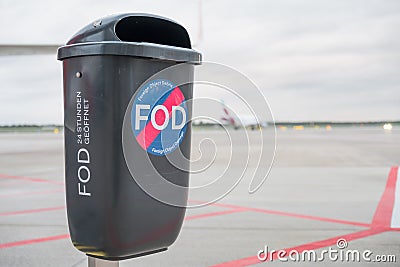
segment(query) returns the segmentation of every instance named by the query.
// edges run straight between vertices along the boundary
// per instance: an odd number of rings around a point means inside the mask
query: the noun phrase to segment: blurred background
[[[194,126],[192,145],[192,170],[211,163],[204,171],[191,173],[190,182],[196,185],[210,185],[214,191],[204,190],[197,195],[189,193],[189,200],[195,204],[207,202],[213,193],[227,188],[210,183],[230,171],[226,181],[241,181],[222,200],[204,208],[188,209],[183,228],[176,242],[164,253],[123,261],[120,266],[243,266],[260,264],[255,254],[267,245],[273,250],[294,248],[320,250],[330,246],[337,250],[336,240],[343,238],[350,242],[350,249],[369,250],[376,255],[392,254],[398,262],[389,262],[384,266],[397,266],[400,258],[400,185],[399,179],[400,135],[400,0],[255,0],[241,1],[213,0],[123,1],[85,0],[53,1],[47,0],[25,1],[0,0],[0,258],[0,266],[87,266],[87,256],[74,249],[70,241],[65,208],[62,63],[56,59],[56,50],[84,26],[110,14],[135,12],[152,13],[173,19],[184,26],[189,32],[194,48],[202,53],[204,61],[226,65],[245,75],[256,84],[268,102],[276,122],[276,130],[265,101],[249,86],[239,86],[238,91],[255,110],[267,110],[256,115],[263,121],[246,123],[243,128],[232,122],[250,115],[241,109],[234,95],[211,86],[194,86],[195,99],[208,98],[216,100],[215,106],[194,104],[194,116],[205,114],[231,124],[223,130],[217,125]],[[337,264],[365,266],[366,262]],[[259,185],[259,190],[252,194],[248,191]],[[320,266],[332,266],[333,262],[323,262]]]
[[[274,1],[252,0],[248,1],[206,0],[178,1],[75,1],[62,2],[45,0],[17,2],[9,0],[1,0],[0,33],[0,125],[31,124],[62,124],[62,87],[61,62],[57,61],[54,47],[64,44],[76,32],[85,25],[109,14],[128,12],[152,13],[171,18],[188,28],[195,49],[203,52],[204,60],[228,65],[247,75],[260,89],[268,100],[277,122],[324,121],[362,121],[394,121],[400,119],[400,40],[399,36],[400,20],[400,2],[396,0],[361,0],[343,1],[314,0],[296,1],[292,0]],[[30,45],[49,46],[48,55],[12,56],[8,45]],[[211,88],[195,91],[196,96],[222,98],[228,105],[235,100]]]

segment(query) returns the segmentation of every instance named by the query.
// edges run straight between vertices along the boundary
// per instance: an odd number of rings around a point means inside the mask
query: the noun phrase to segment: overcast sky
[[[199,40],[198,0],[150,1],[87,1],[83,0],[55,1],[46,0],[24,1],[0,0],[0,44],[63,44],[78,30],[96,19],[113,13],[138,12],[154,13],[174,19],[187,28],[197,49],[202,52],[205,60],[229,65],[244,73],[258,85],[268,100],[277,121],[324,120],[347,121],[400,120],[400,0],[358,0],[308,0],[276,1],[254,0],[241,1],[223,0],[202,0],[202,39]],[[40,56],[12,56],[0,57],[0,124],[33,123],[62,123],[62,95],[61,64],[54,55]],[[214,97],[212,90],[196,91],[196,96]],[[223,98],[229,104],[231,96],[217,95]],[[252,105],[262,104],[255,101]],[[242,94],[246,93],[245,87]]]

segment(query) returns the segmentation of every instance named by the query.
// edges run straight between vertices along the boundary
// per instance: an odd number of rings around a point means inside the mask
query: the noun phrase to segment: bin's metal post
[[[119,267],[119,261],[109,261],[96,258],[95,258],[88,256],[88,267]]]

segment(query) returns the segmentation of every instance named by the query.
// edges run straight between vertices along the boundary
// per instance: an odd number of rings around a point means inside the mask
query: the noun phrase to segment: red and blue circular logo
[[[186,133],[188,114],[184,96],[180,88],[170,81],[165,79],[157,79],[148,82],[139,88],[132,106],[131,115],[131,124],[134,135],[137,141],[142,148],[153,155],[162,156],[170,153],[177,149],[183,140]]]

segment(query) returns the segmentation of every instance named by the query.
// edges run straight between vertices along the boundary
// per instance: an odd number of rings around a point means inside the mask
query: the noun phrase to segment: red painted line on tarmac
[[[20,246],[34,244],[46,242],[51,241],[60,240],[64,239],[69,238],[69,234],[63,234],[65,235],[61,235],[46,237],[34,239],[25,240],[21,241],[12,242],[1,244],[0,245],[0,249],[7,248],[15,247]]]
[[[213,203],[209,205],[226,208],[235,209],[239,209],[256,212],[277,215],[292,217],[319,221],[328,222],[342,224],[358,226],[363,227],[369,227],[372,225],[367,223],[349,221],[345,220],[335,219],[322,217],[307,215],[292,213],[273,210],[264,209],[258,208],[246,207],[233,205],[220,203]],[[199,201],[192,201],[192,200],[189,202],[196,203],[202,203]]]
[[[2,244],[0,244],[0,249],[27,245],[33,244],[37,244],[50,241],[63,239],[68,238],[70,238],[68,234],[64,235],[61,235],[42,238],[32,239],[13,242]],[[222,215],[230,214],[243,211],[247,211],[246,210],[240,209],[231,209],[233,210],[228,210],[222,211],[203,214],[184,217],[186,218],[183,220],[191,220],[210,217]],[[20,211],[13,212],[0,214],[0,216],[4,216],[22,214],[27,213],[42,212],[46,211],[62,209],[66,207],[55,207],[53,208],[47,208],[34,210]]]
[[[397,177],[398,167],[392,167],[389,174],[386,186],[376,210],[372,222],[372,227],[381,227],[390,228],[395,198],[395,193],[396,183]]]
[[[7,185],[5,186],[19,184],[21,183],[21,181],[15,180],[0,180],[0,185],[2,186]]]
[[[304,219],[316,220],[317,221],[328,222],[333,223],[350,225],[364,227],[370,227],[370,224],[366,223],[349,221],[345,220],[335,219],[322,217],[307,215],[306,215],[284,212],[269,210],[260,209],[254,208],[249,209],[249,210],[257,212],[286,216]]]
[[[189,220],[197,219],[201,218],[205,218],[209,217],[225,215],[239,212],[246,211],[245,209],[230,209],[232,210],[227,210],[215,212],[203,214],[188,216],[186,216],[184,220],[186,221]]]
[[[34,209],[28,210],[16,211],[10,212],[0,213],[0,216],[20,215],[21,214],[37,213],[50,211],[61,210],[65,209],[65,206],[62,206],[58,207],[54,207],[46,208]]]
[[[22,176],[16,176],[12,175],[0,174],[0,178],[3,179],[11,179],[27,181],[33,182],[48,183],[53,184],[57,184],[64,185],[64,182],[48,180],[39,178],[26,177]]]
[[[301,245],[294,247],[283,249],[282,250],[286,252],[286,257],[290,251],[295,250],[300,253],[306,250],[314,250],[330,246],[335,245],[338,239],[344,238],[346,241],[350,241],[375,235],[380,233],[385,232],[385,229],[374,228],[376,229],[368,229],[353,233],[342,235],[327,239],[309,243]],[[262,263],[257,256],[257,251],[255,251],[254,256],[244,258],[215,265],[211,267],[232,267],[247,266]],[[278,260],[278,254],[274,252],[272,260]],[[269,261],[272,259],[268,259]]]
[[[51,190],[37,191],[21,192],[6,194],[0,194],[0,198],[9,197],[20,196],[37,195],[37,194],[41,195],[55,193],[60,192],[64,192],[64,189],[54,189],[56,190]]]
[[[334,245],[338,239],[343,238],[347,241],[350,241],[367,237],[389,231],[398,231],[399,229],[394,229],[390,228],[393,208],[395,197],[395,189],[397,177],[398,167],[392,167],[390,171],[385,190],[380,200],[371,224],[369,226],[370,228],[365,230],[318,241],[305,244],[295,247],[284,249],[288,255],[291,250],[295,250],[300,253],[305,250],[314,250]],[[214,267],[232,267],[254,265],[254,264],[263,263],[258,259],[257,255],[252,256],[223,263],[211,266]],[[223,206],[232,208],[236,206],[222,204],[221,206]],[[273,259],[277,259],[278,254],[274,254]],[[279,211],[276,214],[282,215]]]
[[[295,247],[284,249],[287,252],[294,250],[301,252],[305,250],[318,249],[336,244],[338,238],[343,238],[350,241],[374,235],[388,231],[400,231],[400,229],[390,229],[390,222],[393,208],[394,196],[394,186],[396,183],[398,167],[393,167],[390,172],[385,191],[380,201],[374,216],[373,222],[371,225],[363,223],[332,219],[284,212],[253,208],[244,207],[226,204],[214,203],[213,206],[225,207],[231,209],[222,211],[196,215],[186,217],[185,220],[190,220],[215,216],[230,214],[243,211],[252,211],[264,213],[288,216],[323,221],[371,227],[370,229],[331,238],[302,245]],[[69,234],[61,235],[13,242],[0,244],[0,249],[39,243],[69,238]],[[244,266],[260,263],[256,255],[245,258],[214,265],[214,267],[221,267]],[[0,214],[0,216],[16,215],[18,214],[40,212],[65,208],[63,207],[56,207],[54,208],[47,208],[34,210],[20,211]],[[50,182],[46,180],[38,179],[42,182]],[[38,180],[36,178],[21,177],[24,178],[33,179]],[[0,175],[0,178],[7,178],[3,175]],[[200,202],[198,201],[189,201],[192,202]],[[10,179],[20,179],[19,178]]]

